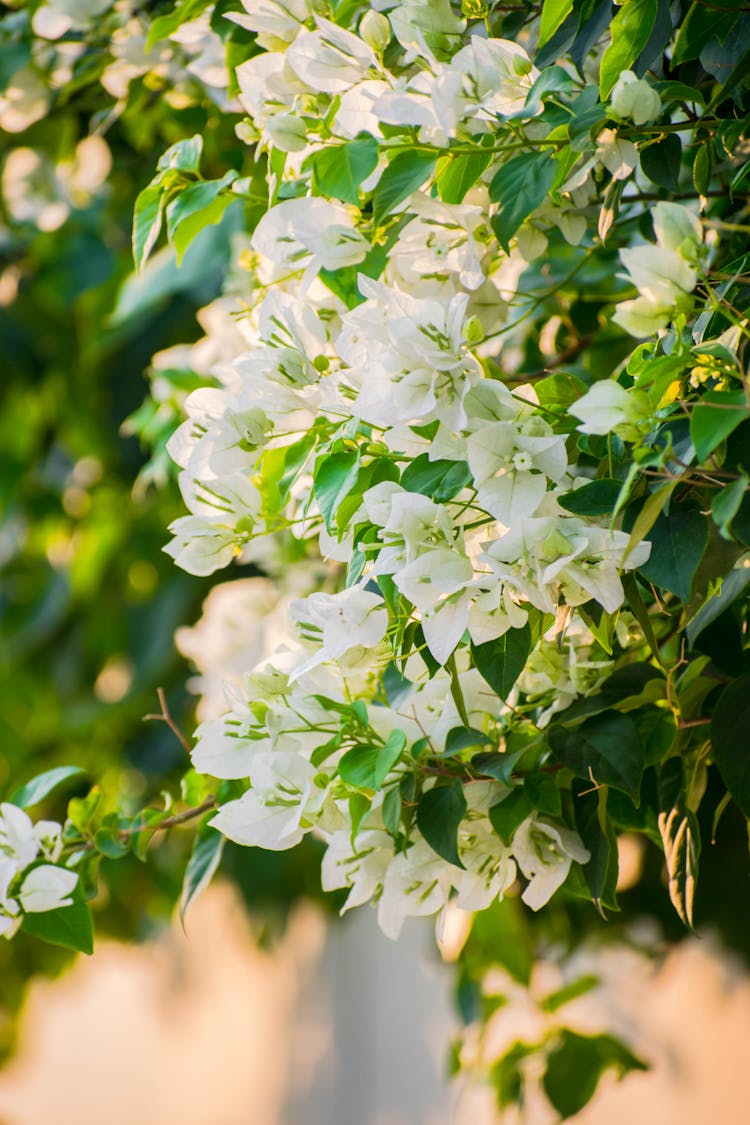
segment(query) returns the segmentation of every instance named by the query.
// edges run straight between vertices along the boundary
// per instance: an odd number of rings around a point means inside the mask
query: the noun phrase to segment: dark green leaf
[[[750,817],[750,673],[746,673],[724,689],[716,705],[711,726],[711,743],[713,760],[730,794],[746,817]]]
[[[473,479],[466,461],[430,460],[428,454],[421,454],[410,463],[402,474],[401,483],[405,489],[425,495],[433,499],[437,503],[443,503],[451,499]]]
[[[605,910],[619,910],[616,894],[618,871],[618,851],[616,834],[607,814],[609,789],[601,788],[592,793],[590,784],[581,783],[575,795],[575,823],[582,840],[591,856],[581,870],[588,891],[599,912],[604,916]]]
[[[488,744],[491,740],[481,732],[470,728],[462,727],[454,727],[448,734],[446,738],[445,751],[445,755],[453,755],[458,753],[465,749]]]
[[[462,784],[459,780],[451,784],[437,786],[423,793],[418,804],[416,817],[417,825],[422,835],[431,848],[442,858],[456,866],[463,867],[458,851],[457,840],[458,827],[466,812],[467,807]]]
[[[636,725],[630,716],[613,711],[607,711],[585,721],[579,728],[568,729],[556,723],[549,729],[549,742],[555,757],[579,777],[590,782],[614,786],[626,793],[638,804],[641,780],[644,768],[644,748]]]
[[[8,799],[9,802],[22,808],[28,808],[38,803],[69,778],[82,776],[85,772],[81,767],[73,766],[66,766],[51,769],[35,777],[15,790]]]
[[[489,817],[493,828],[497,834],[506,844],[510,842],[514,833],[523,821],[535,810],[524,789],[520,788],[511,791],[502,801],[490,808]]]
[[[703,462],[738,426],[748,418],[748,407],[744,390],[728,391],[709,391],[692,410],[690,421],[690,433],[699,461]]]
[[[179,906],[180,918],[183,925],[188,908],[209,884],[218,867],[221,860],[225,839],[223,835],[209,825],[205,825],[196,835],[190,857],[184,875]]]
[[[553,156],[547,152],[535,152],[514,157],[499,169],[490,183],[490,199],[500,205],[491,221],[493,229],[503,249],[508,253],[510,240],[524,221],[543,203],[555,180],[557,165]]]
[[[559,498],[559,505],[576,516],[596,516],[611,515],[614,509],[622,487],[622,481],[606,478],[593,481]]]
[[[648,178],[658,186],[675,193],[679,188],[679,176],[682,153],[682,147],[678,135],[673,133],[666,136],[655,143],[641,148],[640,153],[640,164],[643,171]]]
[[[478,645],[471,644],[472,657],[476,668],[501,699],[506,700],[526,664],[531,646],[531,632],[528,624],[518,629],[511,629],[500,638]]]
[[[436,159],[434,154],[417,151],[405,151],[396,155],[383,172],[375,189],[372,197],[374,222],[377,226],[395,207],[406,199],[424,183],[434,168]]]
[[[93,923],[90,908],[80,897],[69,906],[49,911],[24,915],[22,926],[23,931],[49,943],[87,954],[93,953]]]
[[[400,731],[392,731],[384,746],[355,746],[344,754],[339,764],[338,771],[341,778],[348,784],[364,789],[377,790],[381,788],[389,773],[400,757],[406,744],[405,735]]]
[[[706,546],[708,534],[708,520],[697,511],[674,508],[668,516],[659,516],[648,536],[652,545],[649,560],[639,568],[639,573],[659,587],[673,593],[682,601],[687,603],[690,599],[693,578],[699,565]]]
[[[600,71],[600,94],[602,99],[608,98],[618,78],[623,71],[630,69],[648,42],[655,24],[658,11],[658,0],[627,0],[620,8],[611,23],[611,42],[602,56]]]
[[[314,189],[317,193],[356,205],[359,199],[359,187],[376,167],[378,159],[378,148],[376,140],[368,135],[364,135],[343,145],[329,146],[315,153],[311,158]]]
[[[631,1053],[624,1044],[607,1035],[583,1036],[565,1027],[560,1033],[560,1041],[548,1057],[546,1072],[543,1079],[544,1091],[554,1107],[565,1118],[575,1115],[590,1101],[604,1072],[613,1067],[620,1078],[631,1070],[647,1070],[647,1065]]]

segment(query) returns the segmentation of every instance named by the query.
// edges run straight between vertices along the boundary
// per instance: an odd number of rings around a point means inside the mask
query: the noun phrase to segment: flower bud
[[[612,91],[611,98],[611,106],[614,113],[621,118],[629,118],[638,126],[653,120],[659,115],[661,108],[661,99],[658,93],[647,81],[637,78],[632,71],[626,70],[621,73]]]
[[[389,44],[391,33],[388,19],[380,12],[370,10],[364,15],[359,26],[359,33],[364,42],[376,53],[382,53]]]
[[[472,346],[477,344],[484,338],[485,334],[484,328],[478,316],[475,315],[468,318],[463,327],[463,338],[468,345]]]

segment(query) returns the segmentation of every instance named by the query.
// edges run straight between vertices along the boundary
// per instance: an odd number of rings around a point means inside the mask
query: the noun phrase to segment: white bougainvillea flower
[[[464,819],[459,827],[458,836],[458,850],[466,869],[463,873],[457,868],[455,875],[455,883],[458,894],[456,903],[460,909],[471,911],[485,910],[495,900],[502,897],[516,879],[516,865],[509,847],[505,847],[493,829],[487,817],[475,819]]]
[[[342,888],[349,888],[349,893],[340,913],[361,905],[376,897],[382,889],[387,869],[394,856],[394,842],[389,834],[379,829],[366,829],[359,832],[353,842],[351,830],[347,828],[334,833],[331,837],[321,866],[321,882],[323,890],[330,891]]]
[[[242,0],[243,12],[234,11],[225,13],[226,18],[248,30],[256,33],[258,45],[270,52],[283,51],[288,45],[292,44],[318,7],[316,0]],[[252,61],[259,62],[257,55]]]
[[[646,79],[639,79],[630,69],[621,72],[610,95],[612,109],[618,117],[631,120],[637,125],[642,125],[654,120],[658,117],[662,107],[661,98],[657,90]]]
[[[223,805],[211,821],[212,826],[237,843],[247,846],[257,846],[272,850],[285,850],[295,846],[316,823],[326,830],[333,831],[342,825],[342,817],[325,789],[316,784],[316,771],[309,761],[298,754],[287,752],[270,752],[256,756],[252,763],[250,775],[253,787],[240,798]]]
[[[43,864],[34,868],[25,876],[18,893],[18,898],[24,911],[28,913],[35,913],[53,910],[71,905],[73,901],[70,897],[78,882],[78,876],[75,872],[56,866]]]
[[[459,124],[466,119],[495,124],[498,117],[508,117],[524,109],[527,96],[539,73],[522,47],[512,41],[501,39],[485,39],[474,35],[468,44],[455,54],[448,65],[441,70],[432,88],[431,95],[437,117],[447,136],[455,136]]]
[[[252,247],[276,265],[292,272],[304,272],[303,283],[311,281],[320,268],[335,270],[361,262],[370,246],[357,229],[350,211],[342,204],[317,197],[304,197],[282,201],[265,213],[256,227],[252,237]]]
[[[533,814],[522,823],[513,835],[511,849],[521,871],[529,882],[522,895],[523,901],[533,910],[538,910],[545,905],[567,877],[572,862],[585,864],[591,857],[577,833],[558,824],[554,824]]]
[[[388,624],[388,613],[383,600],[379,595],[358,587],[351,587],[333,595],[316,592],[305,598],[291,601],[290,612],[301,639],[316,646],[315,653],[296,670],[296,676],[324,661],[340,659],[354,648],[374,649],[384,637]]]
[[[627,390],[614,379],[598,381],[576,402],[569,407],[569,412],[582,422],[578,429],[584,433],[605,435],[614,431],[619,427],[627,426],[631,430],[638,427],[651,415],[652,411],[648,397],[643,391]]]
[[[192,476],[207,482],[246,470],[254,465],[259,448],[264,445],[272,425],[265,413],[255,402],[250,388],[240,386],[229,390],[205,387],[192,392],[184,402],[188,418],[173,434],[167,444],[167,451],[174,462],[186,470]]]
[[[429,281],[433,286],[436,278],[446,281],[456,280],[467,289],[475,291],[484,283],[486,277],[482,264],[488,238],[486,210],[476,204],[448,205],[420,191],[411,196],[405,205],[408,212],[416,215],[401,230],[397,241],[390,253],[385,275],[387,281],[418,296],[423,295],[421,289]]]
[[[32,27],[34,34],[46,39],[57,40],[71,30],[85,31],[92,27],[97,18],[112,6],[114,0],[46,0],[35,12],[32,19]]]
[[[38,854],[40,846],[33,822],[25,811],[12,803],[0,803],[0,857],[4,856],[14,861],[17,870],[21,870],[34,861]]]
[[[469,296],[458,293],[445,305],[433,300],[415,298],[361,275],[358,286],[366,301],[344,316],[342,332],[337,342],[337,351],[351,369],[352,377],[359,389],[355,406],[360,417],[376,425],[388,426],[400,423],[424,422],[437,418],[450,428],[460,428],[467,421],[462,399],[481,376],[481,367],[466,345],[463,333]]]
[[[286,64],[310,89],[329,94],[341,94],[370,76],[370,72],[378,67],[377,57],[370,47],[354,34],[322,17],[316,17],[316,29],[312,31],[305,30],[299,33],[285,55]]]
[[[418,838],[407,850],[396,855],[389,865],[384,878],[382,893],[378,903],[378,922],[385,935],[393,940],[397,940],[406,917],[434,915],[446,905],[451,889],[451,868],[445,861],[436,855],[423,839]]]

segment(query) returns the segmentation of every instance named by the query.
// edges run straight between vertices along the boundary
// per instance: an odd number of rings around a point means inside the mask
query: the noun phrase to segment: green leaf
[[[401,485],[410,492],[416,492],[430,497],[437,503],[443,503],[455,497],[473,478],[466,462],[440,459],[431,461],[426,453],[420,455],[409,464],[401,476]]]
[[[715,708],[711,726],[712,758],[730,794],[745,816],[750,818],[750,717],[750,673],[746,673],[726,687],[720,696]]]
[[[132,235],[132,249],[134,262],[137,272],[143,268],[157,240],[161,230],[164,206],[164,188],[160,178],[142,190],[136,198],[134,211]]]
[[[213,181],[202,181],[191,184],[171,199],[166,210],[168,233],[170,240],[174,246],[179,262],[190,244],[199,232],[208,226],[219,222],[228,206],[240,198],[229,190],[230,185],[237,177],[237,172],[231,169],[222,179]]]
[[[338,772],[343,781],[358,788],[373,790],[379,790],[393,767],[399,759],[406,745],[406,738],[403,732],[397,730],[391,732],[384,746],[355,746],[344,754],[339,764]]]
[[[611,42],[602,56],[600,71],[600,95],[603,100],[609,97],[610,93],[622,71],[630,69],[648,42],[655,24],[658,11],[658,0],[625,0],[612,21],[611,26]]]
[[[573,9],[573,0],[544,0],[541,16],[539,34],[539,47],[543,46],[558,29]]]
[[[199,167],[203,146],[203,137],[199,133],[192,137],[181,140],[166,150],[157,162],[157,171],[164,172],[170,170],[176,170],[195,175],[199,175]]]
[[[619,860],[616,833],[607,815],[607,809],[610,790],[604,787],[592,792],[590,783],[581,782],[574,791],[576,828],[591,856],[580,871],[591,898],[600,914],[605,917],[605,910],[618,910],[616,891]]]
[[[218,831],[206,824],[196,835],[190,857],[184,874],[179,907],[180,919],[183,926],[188,908],[209,884],[220,863],[226,838]]]
[[[732,538],[731,529],[732,521],[739,510],[750,484],[750,478],[743,472],[737,479],[725,485],[715,494],[711,507],[712,518],[718,527],[721,537],[728,540]]]
[[[741,567],[734,570],[723,580],[720,590],[704,604],[688,624],[687,631],[688,644],[692,648],[700,634],[711,624],[715,621],[743,595],[750,584],[750,568]]]
[[[8,799],[10,803],[22,808],[29,808],[41,801],[67,779],[85,774],[85,770],[76,766],[67,766],[50,769],[35,777],[15,790]]]
[[[478,149],[474,152],[455,155],[448,154],[438,162],[436,181],[441,200],[450,204],[460,204],[469,190],[473,187],[492,159],[491,153]]]
[[[465,727],[455,727],[449,731],[446,739],[444,755],[448,756],[457,754],[466,749],[488,744],[490,740],[486,735],[479,731]]]
[[[590,1101],[604,1072],[609,1069],[615,1069],[620,1078],[631,1070],[648,1070],[647,1065],[633,1054],[624,1044],[608,1035],[584,1036],[564,1027],[560,1033],[559,1043],[549,1055],[543,1085],[545,1093],[556,1110],[565,1118],[574,1116]]]
[[[329,146],[315,153],[310,159],[313,189],[316,193],[356,205],[359,199],[359,189],[361,184],[377,166],[378,158],[378,146],[375,139],[367,134],[342,145]]]
[[[490,183],[490,199],[500,205],[491,221],[493,229],[503,249],[508,253],[510,240],[524,221],[543,203],[555,180],[557,165],[552,155],[547,152],[535,152],[514,157],[499,169]]]
[[[703,462],[738,426],[748,418],[747,400],[744,391],[709,391],[693,408],[690,419],[690,433],[699,461]]]
[[[478,645],[471,644],[471,653],[476,668],[501,699],[506,700],[525,666],[531,647],[531,629],[527,624],[518,629],[511,629],[500,638]]]
[[[158,42],[169,37],[184,23],[194,19],[198,16],[208,7],[212,0],[182,0],[173,10],[154,19],[150,25],[145,48],[147,52]]]
[[[655,143],[641,148],[639,153],[641,167],[646,176],[658,186],[672,192],[679,191],[679,176],[682,154],[682,145],[677,134],[671,133]]]
[[[416,816],[417,825],[422,835],[431,848],[443,859],[459,867],[464,868],[458,852],[457,837],[458,828],[466,812],[467,807],[462,784],[460,780],[448,785],[440,785],[423,793],[419,801]]]
[[[359,453],[344,451],[325,455],[319,460],[314,476],[312,489],[329,533],[335,533],[335,518],[337,506],[356,483],[360,464]]]
[[[378,226],[382,221],[395,207],[406,199],[423,184],[435,167],[436,159],[434,154],[417,151],[405,151],[397,154],[384,170],[374,191],[372,199],[374,224]]]
[[[575,515],[584,516],[599,516],[610,515],[614,509],[622,487],[622,482],[608,478],[600,478],[560,497],[558,501],[561,507]]]
[[[559,724],[551,726],[549,732],[549,744],[556,758],[580,778],[596,784],[610,785],[626,793],[638,804],[645,761],[644,748],[636,725],[630,716],[609,710],[587,720],[579,727],[569,729]]]
[[[503,842],[507,844],[511,841],[513,834],[523,821],[535,810],[524,789],[520,788],[511,791],[503,800],[489,809],[489,818],[494,830]]]
[[[25,914],[22,923],[22,930],[46,942],[90,955],[93,951],[93,922],[90,908],[83,900],[79,893],[79,897],[69,906],[50,911]]]
[[[652,545],[649,559],[639,568],[638,573],[660,588],[671,592],[686,604],[690,600],[693,578],[697,570],[707,543],[709,526],[705,517],[697,511],[675,508],[666,516],[660,516],[653,525],[648,537]]]

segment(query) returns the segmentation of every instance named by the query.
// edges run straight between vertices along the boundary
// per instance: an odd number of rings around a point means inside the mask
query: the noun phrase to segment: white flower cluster
[[[0,935],[11,939],[21,924],[24,914],[44,912],[68,906],[73,902],[71,896],[78,880],[77,874],[57,864],[62,850],[61,824],[51,821],[40,821],[34,824],[24,810],[11,803],[2,803],[0,807]]]
[[[467,139],[477,147],[496,136],[539,145],[547,131],[528,99],[538,73],[521,45],[467,30],[446,4],[407,3],[364,15],[357,34],[326,19],[315,0],[250,0],[229,18],[254,32],[263,51],[237,69],[242,103],[250,118],[237,131],[269,152],[270,205],[241,255],[245,280],[207,312],[208,337],[193,349],[195,366],[211,378],[185,401],[186,418],[168,444],[190,514],[175,520],[168,552],[189,572],[206,576],[234,560],[258,560],[262,545],[283,534],[318,551],[331,567],[324,587],[290,603],[295,636],[280,637],[273,607],[275,651],[266,651],[244,677],[232,666],[227,715],[206,707],[193,757],[196,770],[249,785],[243,795],[222,805],[212,823],[239,844],[291,848],[310,830],[327,839],[323,885],[349,888],[348,907],[376,899],[382,928],[394,937],[406,916],[438,912],[454,894],[460,907],[480,910],[523,875],[525,902],[539,908],[589,852],[560,816],[528,810],[501,837],[489,813],[513,795],[510,773],[501,781],[452,755],[453,731],[502,752],[505,725],[520,709],[540,729],[579,695],[594,692],[613,666],[589,629],[590,612],[616,615],[625,600],[620,574],[645,564],[650,550],[602,515],[576,515],[566,502],[592,478],[571,431],[522,379],[502,380],[513,364],[497,342],[518,298],[514,287],[554,226],[575,243],[588,225],[577,209],[590,201],[603,168],[614,180],[628,178],[639,160],[634,146],[609,128],[514,233],[506,253],[495,234],[491,180],[509,161],[502,144],[487,144],[486,169],[456,203],[438,197],[434,162],[421,188],[402,191],[384,227],[369,211],[370,196],[402,156],[416,150],[437,158]],[[635,334],[646,317],[655,332],[690,299],[701,232],[695,217],[677,205],[661,204],[653,211],[657,243],[621,251],[622,262],[642,296],[619,306],[615,319]],[[571,408],[585,436],[636,430],[650,421],[651,404],[613,379],[596,385]],[[515,686],[501,699],[477,668],[477,650],[520,634],[536,638]],[[354,160],[349,144],[365,146],[368,166],[337,198],[316,180],[320,154]],[[642,122],[660,111],[647,83],[623,78],[613,97],[613,117]],[[413,811],[452,793],[456,810],[455,848],[440,845]],[[203,651],[196,662],[210,680],[212,663]],[[201,627],[219,651],[221,634]]]

